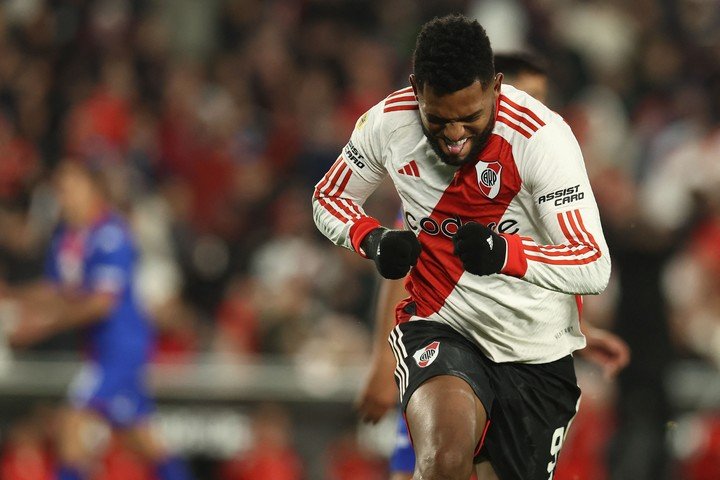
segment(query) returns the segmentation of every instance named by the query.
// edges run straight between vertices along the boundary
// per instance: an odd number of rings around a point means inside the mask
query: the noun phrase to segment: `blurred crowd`
[[[692,479],[719,478],[720,461],[713,457],[691,477],[689,465],[679,477],[666,450],[667,423],[673,416],[665,381],[668,369],[680,358],[691,358],[720,367],[720,7],[711,0],[271,0],[7,0],[0,5],[0,279],[16,285],[41,275],[45,245],[58,215],[51,187],[52,167],[65,158],[79,159],[104,173],[115,205],[129,216],[141,249],[140,293],[159,330],[157,362],[189,362],[208,356],[229,360],[265,355],[355,363],[368,355],[375,274],[372,264],[332,246],[315,231],[309,200],[313,186],[334,161],[360,115],[391,92],[407,85],[412,48],[420,24],[436,15],[459,11],[477,17],[486,28],[496,51],[532,50],[545,58],[551,83],[551,106],[565,117],[581,143],[613,257],[613,280],[606,294],[586,300],[586,320],[615,330],[632,346],[633,362],[617,381],[616,434],[607,433],[609,466],[586,467],[577,478]],[[391,225],[399,204],[391,187],[385,185],[366,204],[368,211]],[[42,350],[73,350],[75,339],[65,335],[38,346]],[[700,445],[680,460],[695,458],[710,447]],[[228,465],[224,479],[246,478]]]

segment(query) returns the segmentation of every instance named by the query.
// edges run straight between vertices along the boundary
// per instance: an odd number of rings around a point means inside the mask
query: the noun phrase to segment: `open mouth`
[[[468,143],[469,137],[467,137],[455,142],[450,141],[446,138],[442,138],[450,155],[459,156],[463,151],[467,143]]]

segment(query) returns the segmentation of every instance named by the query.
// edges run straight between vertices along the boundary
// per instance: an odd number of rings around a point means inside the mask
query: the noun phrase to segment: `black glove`
[[[454,252],[461,260],[466,271],[476,275],[487,275],[499,273],[505,263],[507,248],[507,243],[505,239],[484,225],[474,222],[470,222],[461,226],[453,237]]]
[[[402,279],[416,263],[421,251],[421,246],[416,236],[413,232],[405,230],[390,230],[382,227],[378,227],[367,234],[361,245],[362,249],[368,257],[374,260],[378,271],[386,279]]]

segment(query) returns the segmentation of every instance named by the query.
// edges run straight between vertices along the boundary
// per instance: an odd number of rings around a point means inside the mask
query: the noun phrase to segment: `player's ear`
[[[418,89],[415,76],[414,74],[410,74],[409,77],[409,81],[412,87],[415,97],[418,98]]]
[[[502,82],[504,77],[503,73],[497,73],[494,78],[493,90],[496,96],[500,94]]]

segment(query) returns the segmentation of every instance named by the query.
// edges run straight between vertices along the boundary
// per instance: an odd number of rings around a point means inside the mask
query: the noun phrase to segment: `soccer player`
[[[398,306],[398,323],[388,338],[397,361],[395,375],[416,458],[415,479],[467,479],[475,466],[479,479],[551,479],[568,426],[575,414],[579,396],[571,353],[586,345],[579,325],[580,295],[600,293],[609,279],[610,261],[597,210],[578,144],[563,119],[526,93],[504,84],[502,74],[495,72],[491,47],[484,29],[476,22],[457,15],[432,20],[422,27],[415,49],[409,87],[391,94],[362,116],[338,160],[315,188],[313,202],[316,225],[332,241],[373,260],[381,276],[392,280],[408,276],[406,286],[410,297]],[[361,209],[364,201],[387,175],[391,176],[402,202],[407,230],[387,230]]]
[[[402,281],[383,279],[378,294],[375,323],[376,327],[369,373],[357,398],[357,408],[362,418],[366,421],[377,423],[388,410],[394,407],[397,401],[397,392],[392,373],[396,362],[386,340],[395,325],[395,306],[407,296]],[[546,71],[540,59],[528,53],[518,52],[514,53],[495,54],[494,59],[495,69],[503,74],[503,83],[512,85],[544,103],[548,94],[548,80]],[[614,377],[629,361],[630,355],[628,346],[623,340],[610,332],[593,327],[586,322],[581,324],[582,330],[587,340],[587,346],[577,353],[599,365],[607,378]],[[390,458],[390,480],[408,480],[412,478],[415,462],[415,458],[404,418],[400,414],[398,418],[395,447]]]
[[[146,387],[146,370],[153,342],[153,333],[147,317],[138,304],[134,290],[134,264],[137,253],[127,224],[110,207],[99,173],[73,161],[65,161],[58,166],[54,179],[63,220],[54,233],[47,257],[45,282],[23,288],[12,294],[22,307],[24,317],[10,337],[14,345],[28,345],[66,329],[78,328],[84,331],[88,358],[70,388],[70,407],[64,412],[58,439],[59,480],[79,480],[87,477],[102,449],[102,425],[109,426],[121,433],[130,446],[156,466],[160,480],[183,480],[191,478],[186,466],[180,460],[170,457],[146,421],[154,408]]]

